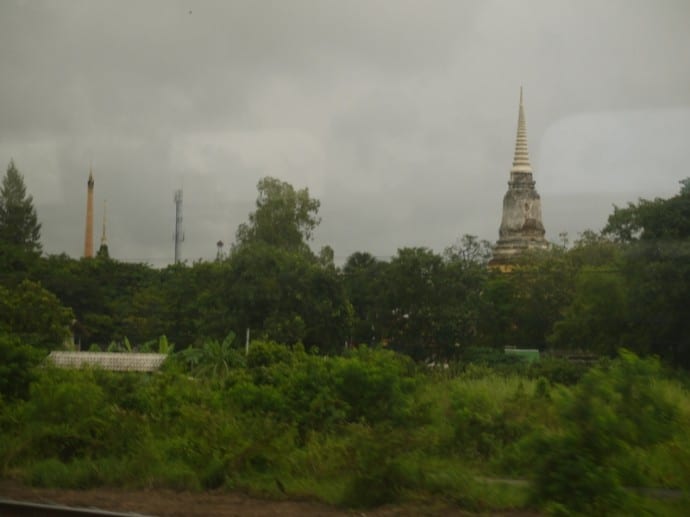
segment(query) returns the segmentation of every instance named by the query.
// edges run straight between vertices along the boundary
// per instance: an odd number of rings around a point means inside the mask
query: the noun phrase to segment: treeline
[[[308,244],[319,222],[319,203],[307,192],[270,177],[259,181],[256,209],[237,230],[235,243],[225,260],[174,265],[158,270],[144,264],[125,263],[103,257],[76,260],[64,255],[40,255],[40,225],[16,168],[10,164],[0,197],[0,299],[2,328],[46,349],[62,347],[68,327],[82,349],[128,346],[151,347],[163,335],[180,350],[249,329],[254,338],[318,348],[322,353],[338,353],[350,345],[381,344],[420,360],[450,360],[472,347],[502,348],[510,346],[612,355],[622,346],[641,354],[655,354],[675,365],[690,368],[690,320],[686,316],[690,290],[690,180],[683,180],[681,192],[669,199],[643,200],[615,210],[601,235],[588,230],[570,247],[557,245],[547,252],[525,256],[509,273],[487,269],[490,244],[467,235],[440,254],[426,248],[402,248],[387,262],[362,251],[352,254],[341,268],[333,263],[333,251],[327,246],[315,254]]]
[[[328,247],[315,254],[307,245],[318,223],[318,200],[272,177],[260,181],[256,209],[239,229],[229,257],[218,261],[175,265],[160,270],[101,257],[87,260],[41,254],[39,222],[18,170],[11,163],[0,187],[0,476],[39,486],[80,488],[102,486],[185,489],[236,489],[271,497],[307,497],[351,507],[368,507],[387,502],[426,501],[479,511],[514,508],[540,508],[555,515],[686,515],[690,473],[690,407],[685,369],[690,368],[690,324],[687,314],[690,284],[690,180],[670,199],[643,200],[614,210],[602,234],[585,232],[577,242],[523,258],[509,273],[488,270],[489,244],[467,235],[440,255],[424,248],[404,248],[387,262],[360,251],[338,268]],[[47,350],[71,346],[73,335],[83,348],[156,350],[170,354],[161,371],[152,374],[54,369],[44,361]],[[509,345],[603,356],[592,367],[549,357],[529,365],[501,352]],[[676,499],[655,500],[632,488],[669,489]],[[528,480],[527,487],[486,481],[499,476]],[[243,344],[247,327],[253,339],[247,354]]]

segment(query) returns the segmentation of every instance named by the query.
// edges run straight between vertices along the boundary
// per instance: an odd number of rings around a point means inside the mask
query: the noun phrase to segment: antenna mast
[[[182,223],[183,220],[182,215],[182,190],[176,190],[174,196],[174,200],[176,208],[175,213],[176,213],[174,239],[174,262],[179,263],[181,259],[181,244],[184,240],[184,237]]]

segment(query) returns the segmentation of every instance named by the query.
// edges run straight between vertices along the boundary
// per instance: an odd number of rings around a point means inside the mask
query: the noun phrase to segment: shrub
[[[400,458],[405,450],[400,435],[395,433],[391,428],[376,429],[363,425],[352,425],[347,427],[352,439],[351,443],[353,463],[351,467],[351,475],[343,494],[342,504],[352,507],[370,507],[398,501],[404,488],[412,486],[411,474],[405,468]]]
[[[401,422],[407,418],[412,404],[412,395],[416,388],[413,363],[407,358],[385,350],[377,350],[361,347],[347,356],[336,360],[333,371],[335,395],[347,408],[347,422],[366,422],[372,424],[387,421]]]
[[[502,455],[505,448],[518,440],[532,429],[535,423],[531,418],[535,403],[528,393],[534,390],[535,382],[515,375],[505,376],[491,372],[486,372],[479,378],[474,378],[476,373],[474,366],[465,374],[449,383],[449,406],[445,415],[446,420],[452,428],[451,442],[444,444],[448,449],[459,453],[462,457],[484,463],[488,460],[495,460]]]
[[[34,379],[33,367],[39,362],[43,354],[31,346],[23,344],[18,337],[0,331],[0,397],[10,400],[20,398],[26,398],[28,395],[30,382]]]
[[[661,378],[659,362],[652,359],[643,360],[624,350],[618,359],[608,367],[596,367],[586,374],[569,397],[564,398],[560,408],[564,428],[534,442],[537,462],[533,487],[533,501],[591,515],[600,515],[624,510],[630,501],[630,497],[622,488],[623,482],[621,465],[625,464],[631,447],[650,447],[671,438],[676,426],[676,409],[655,385],[653,380]]]
[[[109,407],[105,402],[104,392],[94,381],[93,372],[88,370],[71,372],[50,369],[46,369],[41,372],[40,378],[31,386],[31,396],[25,408],[28,427],[26,431],[27,444],[26,452],[33,457],[42,458],[57,456],[64,462],[94,453],[101,453],[107,449],[107,434],[109,414]]]
[[[292,355],[291,351],[287,346],[273,342],[253,341],[250,346],[247,358],[247,367],[251,369],[270,366],[279,363],[292,363]]]
[[[29,469],[27,477],[28,482],[33,486],[41,487],[62,488],[81,489],[90,488],[102,484],[102,480],[95,465],[91,461],[83,459],[76,460],[66,463],[64,463],[55,458],[45,460],[34,463]]]
[[[530,364],[526,371],[527,376],[534,379],[544,378],[553,383],[562,384],[568,386],[575,385],[584,375],[591,368],[587,365],[582,363],[574,363],[566,359],[550,357],[549,356],[540,358],[540,360]]]

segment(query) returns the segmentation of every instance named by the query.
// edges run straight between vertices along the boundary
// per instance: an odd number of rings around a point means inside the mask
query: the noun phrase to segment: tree
[[[674,241],[654,241],[638,243],[626,254],[623,270],[627,283],[631,328],[630,341],[624,344],[638,353],[645,354],[649,353],[657,355],[677,366],[690,367],[690,320],[687,316],[687,301],[690,297],[690,239]]]
[[[219,378],[227,375],[231,368],[244,364],[244,355],[237,349],[232,346],[236,336],[234,332],[230,332],[223,341],[213,340],[206,341],[200,348],[194,348],[190,347],[181,352],[183,361],[187,361],[192,366],[193,372],[196,376],[208,379]]]
[[[218,283],[222,285],[217,301],[229,310],[224,320],[232,328],[243,329],[250,328],[264,338],[288,344],[301,342],[308,347],[316,346],[324,352],[339,351],[349,335],[352,313],[343,284],[335,268],[323,267],[317,260],[301,252],[283,249],[260,243],[238,249],[230,258],[228,271]]]
[[[622,251],[622,247],[618,244],[600,234],[588,229],[580,233],[578,239],[575,240],[574,245],[568,252],[568,256],[572,260],[574,264],[580,267],[585,266],[601,267],[608,266],[612,268],[618,267],[620,260]]]
[[[0,404],[3,399],[27,398],[29,390],[29,386],[34,377],[32,368],[42,359],[42,355],[37,349],[22,343],[18,337],[0,330]]]
[[[550,333],[554,323],[560,319],[562,310],[571,303],[578,269],[570,258],[569,254],[560,247],[547,251],[541,251],[524,255],[510,273],[493,272],[490,276],[482,296],[484,304],[480,320],[483,340],[490,346],[496,347],[511,346],[545,349],[546,345],[546,336]]]
[[[482,314],[486,309],[482,295],[488,283],[489,273],[486,266],[491,256],[491,246],[488,241],[480,240],[471,235],[464,235],[461,240],[444,251],[445,272],[444,297],[445,302],[439,309],[445,313],[442,323],[443,340],[447,343],[445,354],[447,358],[460,351],[453,349],[476,345],[479,337],[479,327]]]
[[[78,322],[75,334],[76,341],[85,349],[94,343],[104,344],[114,340],[120,342],[126,335],[137,343],[154,339],[167,331],[162,325],[167,322],[168,305],[160,301],[162,295],[154,288],[161,287],[157,280],[162,274],[145,264],[126,263],[115,260],[75,260],[63,254],[39,259],[33,273],[33,278],[41,282],[42,286],[56,295],[62,304],[72,309]]]
[[[670,442],[681,427],[677,408],[660,382],[663,377],[660,363],[654,359],[641,359],[623,349],[620,358],[607,367],[597,367],[590,370],[572,391],[565,393],[555,405],[564,425],[556,431],[547,430],[531,442],[534,453],[533,467],[534,477],[530,490],[534,502],[548,505],[555,515],[622,515],[636,513],[635,500],[623,488],[624,484],[640,486],[648,466],[637,451]]]
[[[465,234],[454,245],[449,247],[444,250],[444,258],[450,262],[459,262],[463,267],[486,266],[492,255],[491,243],[485,240],[480,240],[474,235]]]
[[[382,314],[381,299],[384,272],[388,263],[379,261],[372,254],[365,252],[356,252],[348,257],[342,270],[344,283],[348,298],[353,307],[354,318],[352,332],[350,339],[354,344],[368,343],[373,345],[382,338],[380,324]]]
[[[572,302],[562,310],[562,318],[554,324],[552,334],[547,338],[550,345],[557,349],[584,349],[613,356],[629,336],[629,319],[628,315],[625,280],[621,273],[606,267],[601,268],[585,267],[579,272]]]
[[[401,248],[385,270],[384,289],[382,300],[382,315],[383,331],[391,346],[396,350],[407,354],[416,359],[424,359],[438,355],[441,306],[449,301],[444,296],[445,279],[443,259],[428,248],[418,247],[416,248]]]
[[[72,310],[61,305],[59,300],[55,295],[43,288],[38,283],[24,280],[17,288],[10,290],[0,286],[0,331],[19,338],[23,344],[49,350],[61,348],[70,335],[70,326],[74,318]]]
[[[240,225],[236,234],[236,247],[241,247],[258,242],[290,250],[302,250],[307,249],[307,242],[312,238],[314,229],[320,222],[318,215],[319,201],[310,197],[307,188],[296,191],[290,184],[271,177],[264,177],[258,183],[257,188],[259,193],[256,203],[256,210],[249,215],[249,222]]]
[[[690,177],[684,179],[679,181],[681,185],[681,189],[680,194],[683,195],[690,195]]]
[[[17,169],[13,161],[10,161],[0,189],[0,243],[12,245],[22,248],[26,251],[37,253],[41,252],[40,237],[40,229],[42,225],[38,222],[32,196],[26,194],[26,189],[22,175]]]
[[[603,233],[628,244],[623,255],[622,268],[626,279],[631,328],[630,342],[625,344],[639,353],[654,353],[675,364],[687,367],[690,363],[690,321],[687,317],[687,300],[690,295],[690,268],[688,259],[690,252],[690,179],[680,181],[682,187],[678,194],[668,199],[641,200],[636,204],[631,203],[625,208],[615,208]]]
[[[625,208],[614,207],[614,213],[609,216],[607,224],[603,231],[604,235],[608,235],[620,242],[631,242],[639,240],[668,239],[681,239],[690,237],[690,178],[680,182],[682,186],[679,194],[668,199],[657,198],[652,201],[640,199],[637,204],[631,203]]]
[[[449,359],[458,355],[461,346],[475,345],[482,306],[481,293],[486,282],[486,244],[471,236],[466,236],[455,246],[450,248],[441,256],[426,248],[402,248],[390,262],[379,261],[369,253],[357,252],[348,258],[343,268],[343,278],[355,315],[352,337],[355,344],[385,342],[398,351],[406,353],[417,359]]]

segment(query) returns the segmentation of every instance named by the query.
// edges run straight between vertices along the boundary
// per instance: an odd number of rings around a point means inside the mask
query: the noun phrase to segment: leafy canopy
[[[34,347],[48,350],[60,348],[70,334],[70,326],[74,318],[72,310],[61,305],[60,300],[52,293],[44,288],[38,283],[27,280],[23,280],[16,288],[8,289],[0,285],[0,331],[19,338],[23,344],[30,345]]]
[[[318,215],[319,201],[310,197],[308,189],[295,190],[290,184],[271,177],[265,177],[259,181],[257,187],[259,192],[256,203],[256,210],[249,215],[249,222],[240,225],[236,234],[236,246],[241,247],[258,242],[281,248],[293,250],[301,250],[307,247],[307,242],[312,238],[314,229],[320,222]]]
[[[13,161],[10,161],[0,189],[0,243],[13,245],[21,247],[30,252],[41,252],[40,237],[41,224],[37,220],[36,210],[33,206],[33,199],[31,195],[27,195],[23,177],[16,167]]]
[[[681,181],[681,190],[677,195],[668,199],[657,198],[653,200],[640,199],[637,204],[630,203],[624,208],[614,206],[614,213],[610,215],[602,234],[613,237],[618,242],[630,242],[640,240],[665,239],[682,239],[690,237],[690,178]]]

